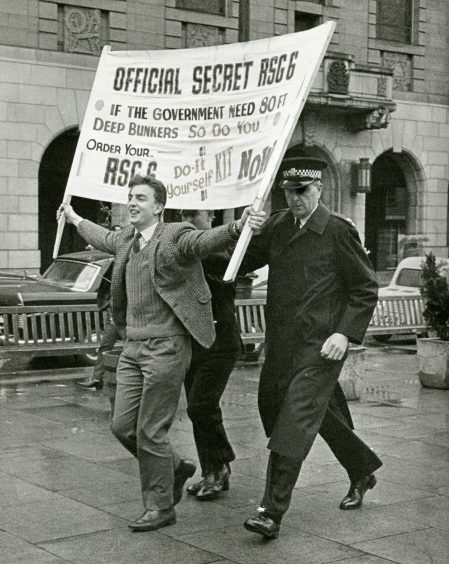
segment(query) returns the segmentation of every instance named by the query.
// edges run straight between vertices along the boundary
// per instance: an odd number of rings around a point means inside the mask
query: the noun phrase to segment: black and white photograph
[[[0,564],[448,564],[449,549],[449,0],[0,0]]]

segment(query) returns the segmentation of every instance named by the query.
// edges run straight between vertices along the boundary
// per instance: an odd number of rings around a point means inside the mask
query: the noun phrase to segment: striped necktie
[[[132,246],[133,252],[137,254],[140,250],[140,240],[142,236],[140,232],[136,232],[136,233],[133,239]]]

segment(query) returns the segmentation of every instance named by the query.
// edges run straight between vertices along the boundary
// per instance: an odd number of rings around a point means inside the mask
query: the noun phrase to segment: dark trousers
[[[353,431],[352,422],[344,395],[338,383],[337,383],[329,402],[318,431],[348,474],[350,480],[354,481],[370,474],[383,464],[376,454]],[[261,504],[273,518],[279,521],[287,510],[290,504],[292,493],[299,475],[302,463],[306,456],[295,460],[272,451],[269,458],[264,496]]]
[[[194,437],[203,476],[209,471],[235,459],[235,455],[224,428],[220,401],[239,354],[239,350],[222,351],[214,345],[211,349],[205,349],[193,342],[192,361],[185,380],[185,388],[187,400],[187,413],[192,422]]]
[[[117,372],[117,390],[114,414],[112,421],[112,431],[125,448],[138,459],[144,505],[147,510],[166,509],[173,505],[174,472],[180,461],[179,457],[170,445],[168,433],[176,413],[184,379],[191,359],[191,338],[185,334],[171,337],[151,338],[146,341],[126,341],[119,362]]]
[[[107,371],[104,366],[103,359],[103,353],[112,350],[116,342],[120,337],[114,325],[110,321],[104,326],[104,331],[98,351],[98,357],[93,372],[93,376],[94,380],[105,383],[107,390],[110,403],[110,409],[111,415],[113,414],[115,398],[116,384],[116,380],[115,373]]]
[[[370,474],[379,468],[383,464],[379,458],[364,441],[359,438],[353,430],[352,421],[348,419],[342,408],[346,406],[349,415],[349,410],[346,402],[342,405],[340,398],[336,402],[336,394],[341,392],[341,396],[345,398],[338,383],[337,387],[332,396],[325,415],[320,427],[319,433],[328,445],[337,459],[347,472],[350,481],[356,481]]]

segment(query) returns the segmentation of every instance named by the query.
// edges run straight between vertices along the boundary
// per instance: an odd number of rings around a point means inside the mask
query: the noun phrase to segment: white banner
[[[222,209],[248,205],[266,192],[267,184],[278,166],[335,27],[335,23],[329,22],[308,31],[243,43],[194,49],[155,51],[115,51],[105,48],[100,59],[67,186],[65,200],[72,195],[119,203],[127,202],[127,183],[135,175],[155,174],[167,187],[167,208],[196,209]]]

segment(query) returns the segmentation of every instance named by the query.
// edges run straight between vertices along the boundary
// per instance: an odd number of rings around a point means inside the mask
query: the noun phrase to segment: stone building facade
[[[319,156],[328,162],[323,199],[331,208],[354,219],[379,272],[388,273],[402,256],[432,249],[440,257],[448,254],[449,99],[449,5],[447,0],[15,0],[1,0],[0,19],[0,269],[37,271],[49,265],[56,226],[53,216],[62,197],[102,45],[110,44],[113,49],[172,49],[243,41],[304,30],[329,20],[337,21],[336,31],[290,143],[288,154]],[[75,203],[83,214],[99,222],[110,221],[111,211],[107,205],[89,201]],[[72,230],[65,235],[62,251],[74,250],[80,243]],[[274,209],[284,206],[281,192],[273,191],[266,207]],[[122,214],[118,207],[112,210],[112,222],[119,222]],[[226,221],[234,212],[223,213]]]

